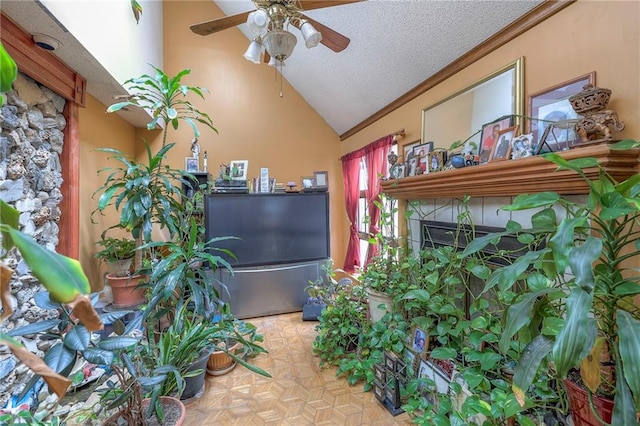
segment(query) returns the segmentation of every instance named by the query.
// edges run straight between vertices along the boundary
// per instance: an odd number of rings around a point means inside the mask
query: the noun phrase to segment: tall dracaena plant
[[[147,74],[129,80],[125,83],[133,93],[128,100],[116,103],[108,107],[107,112],[112,113],[128,107],[141,108],[148,112],[152,119],[147,125],[148,130],[163,128],[162,145],[159,151],[154,155],[146,142],[147,164],[136,161],[133,157],[121,151],[109,148],[100,150],[112,154],[111,158],[121,163],[120,167],[100,170],[109,173],[104,185],[96,192],[101,193],[96,211],[103,212],[110,204],[120,211],[120,223],[115,226],[123,227],[133,234],[139,245],[150,242],[153,222],[167,228],[173,237],[180,225],[179,215],[181,208],[177,199],[181,192],[181,188],[177,183],[185,173],[163,164],[166,154],[176,143],[167,143],[169,128],[178,129],[180,122],[185,122],[192,128],[195,139],[201,135],[197,124],[204,125],[217,133],[210,116],[196,108],[186,97],[192,93],[204,99],[205,88],[182,84],[181,79],[189,74],[190,70],[183,70],[171,77],[158,68],[153,67],[157,74],[153,76]],[[140,270],[142,254],[139,249],[136,254],[135,268]]]

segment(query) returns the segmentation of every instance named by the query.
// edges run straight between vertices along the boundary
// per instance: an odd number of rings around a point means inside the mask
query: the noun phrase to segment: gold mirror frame
[[[459,140],[464,140],[473,135],[469,140],[477,143],[475,152],[480,144],[480,132],[482,125],[492,122],[505,115],[516,115],[514,124],[518,124],[522,128],[522,116],[524,112],[524,56],[502,67],[491,74],[469,85],[449,96],[427,107],[422,110],[422,144],[433,140],[436,146],[447,148],[453,143]],[[487,87],[493,81],[497,84],[498,78],[506,75],[510,72],[512,76],[511,95],[511,108],[501,109],[497,112],[481,112],[475,115],[473,111],[467,114],[469,123],[465,124],[454,123],[455,119],[460,119],[464,110],[470,109],[463,104],[468,97],[474,98],[479,94],[483,95],[486,102],[490,102],[492,95],[488,93],[480,92],[480,87]],[[430,120],[440,126],[439,131],[427,132],[427,124]],[[505,86],[500,88],[506,92],[510,89]],[[431,137],[433,133],[441,137]]]

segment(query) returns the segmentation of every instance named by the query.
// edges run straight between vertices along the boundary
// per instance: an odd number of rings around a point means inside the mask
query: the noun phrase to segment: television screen
[[[328,193],[273,194],[211,194],[206,197],[205,208],[205,223],[207,240],[214,237],[233,236],[240,239],[227,240],[217,243],[216,247],[229,249],[238,259],[222,256],[234,266],[246,266],[267,265],[308,261],[328,258],[330,254],[329,221],[329,202]],[[217,252],[212,254],[221,255]]]

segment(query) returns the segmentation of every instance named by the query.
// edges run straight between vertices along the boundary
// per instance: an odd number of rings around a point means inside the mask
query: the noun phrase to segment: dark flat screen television
[[[205,224],[207,240],[214,237],[232,236],[240,238],[218,242],[214,246],[227,249],[234,253],[237,259],[225,255],[221,256],[235,267],[282,264],[325,259],[330,257],[329,204],[328,193],[271,194],[208,194],[205,201]],[[214,255],[221,255],[217,250]]]

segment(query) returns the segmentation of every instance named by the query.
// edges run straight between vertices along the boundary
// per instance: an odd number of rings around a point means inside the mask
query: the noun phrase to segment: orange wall
[[[117,149],[133,154],[132,146],[135,134],[135,130],[130,124],[114,114],[105,114],[106,106],[87,94],[86,103],[86,108],[79,108],[80,152],[80,245],[80,261],[89,279],[94,290],[101,289],[103,284],[102,275],[104,268],[94,256],[98,249],[95,242],[100,240],[100,235],[102,231],[110,226],[118,223],[118,217],[115,210],[103,216],[99,214],[93,215],[96,224],[92,223],[91,213],[97,207],[97,197],[93,199],[93,194],[104,182],[105,174],[98,175],[97,171],[103,168],[117,165],[107,160],[108,154],[94,151],[99,148],[108,147]],[[114,232],[107,234],[116,237],[125,236],[122,232]]]
[[[519,57],[524,56],[525,103],[529,94],[596,70],[596,85],[611,89],[613,93],[609,106],[616,111],[627,128],[617,136],[640,139],[640,29],[640,1],[598,1],[580,0],[498,49],[344,141],[342,147],[342,155],[362,147],[380,135],[388,134],[399,128],[404,128],[407,135],[403,142],[413,141],[421,137],[422,110],[482,78]],[[347,232],[346,222],[343,231]]]
[[[348,153],[370,142],[376,135],[387,134],[398,128],[405,128],[407,133],[406,142],[420,138],[422,109],[431,105],[487,75],[524,55],[525,101],[527,95],[595,70],[597,85],[611,89],[613,93],[609,107],[615,110],[626,124],[626,129],[619,136],[640,138],[640,50],[640,1],[599,1],[579,0],[537,26],[459,72],[447,80],[369,126],[343,142],[342,153]]]

